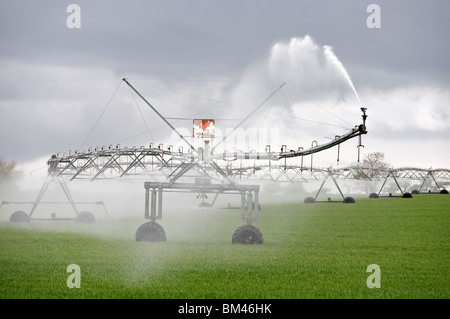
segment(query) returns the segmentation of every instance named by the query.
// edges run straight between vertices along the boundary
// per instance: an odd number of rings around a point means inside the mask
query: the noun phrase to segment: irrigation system
[[[308,148],[301,147],[296,150],[289,150],[284,144],[280,151],[272,151],[268,144],[263,152],[216,152],[216,147],[227,139],[230,134],[225,136],[214,147],[210,147],[207,138],[212,138],[215,122],[211,119],[194,120],[194,137],[204,138],[205,143],[204,147],[194,147],[125,77],[123,80],[145,103],[186,145],[177,149],[169,146],[151,144],[139,147],[122,147],[118,144],[92,148],[86,150],[52,155],[48,162],[48,175],[35,201],[27,203],[31,205],[31,212],[15,211],[9,219],[13,222],[27,222],[31,220],[43,220],[33,215],[39,204],[58,204],[58,202],[41,202],[43,196],[51,183],[59,184],[75,213],[74,221],[90,223],[95,221],[94,215],[88,211],[82,211],[79,206],[85,204],[94,204],[102,206],[108,215],[104,202],[75,202],[67,186],[67,182],[81,180],[94,181],[98,180],[119,179],[142,180],[145,192],[145,207],[144,216],[148,221],[142,224],[136,231],[136,240],[157,242],[166,240],[165,230],[156,221],[162,218],[164,193],[173,192],[181,192],[199,194],[203,199],[206,194],[213,194],[212,206],[219,195],[228,194],[240,196],[241,221],[245,224],[234,231],[232,238],[232,243],[253,244],[263,244],[263,237],[259,229],[252,224],[258,221],[260,181],[286,182],[295,183],[301,182],[322,181],[316,196],[305,198],[304,203],[316,203],[326,181],[331,179],[338,189],[344,203],[354,203],[355,199],[342,193],[338,180],[347,179],[378,181],[384,181],[383,185],[377,193],[370,194],[371,199],[381,197],[386,183],[390,179],[394,180],[404,198],[412,195],[401,188],[397,179],[409,179],[421,181],[422,185],[415,193],[424,192],[426,183],[433,183],[438,192],[447,192],[437,181],[450,180],[450,169],[423,169],[410,167],[393,169],[383,169],[359,165],[342,168],[316,168],[313,163],[313,155],[341,144],[353,138],[359,138],[358,151],[358,161],[362,135],[366,134],[367,109],[361,106],[362,122],[348,129],[346,134],[338,135],[330,141],[320,145],[314,140]],[[286,84],[283,83],[234,127],[233,131],[237,129],[253,115],[268,100]],[[299,158],[298,165],[287,164],[287,158]],[[5,205],[19,203],[3,201],[0,208]],[[61,220],[52,215],[49,220]]]

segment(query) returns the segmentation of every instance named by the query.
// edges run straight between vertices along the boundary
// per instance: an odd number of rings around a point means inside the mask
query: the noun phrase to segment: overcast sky
[[[450,42],[447,37],[450,27],[450,1],[332,1],[242,0],[90,1],[2,1],[0,8],[0,158],[25,163],[45,160],[57,152],[118,143],[122,145],[147,145],[149,141],[182,145],[182,141],[172,141],[170,132],[121,80],[125,76],[166,116],[189,118],[200,114],[224,119],[244,117],[285,81],[287,85],[262,109],[256,121],[248,123],[246,127],[280,128],[278,142],[291,148],[308,147],[314,138],[320,143],[360,123],[360,105],[351,86],[352,82],[363,106],[368,108],[368,135],[363,138],[363,154],[378,151],[384,152],[387,161],[395,166],[438,167],[450,168]],[[372,3],[378,4],[380,9],[380,28],[369,28],[367,6]],[[356,139],[342,145],[342,162],[349,164],[356,159]],[[80,28],[69,28],[67,7],[73,3],[80,6]],[[335,150],[320,158],[323,166],[335,165]],[[173,120],[177,126],[189,132],[192,123]],[[216,121],[223,129],[234,126],[226,121]],[[257,150],[263,151],[265,142],[259,141]]]

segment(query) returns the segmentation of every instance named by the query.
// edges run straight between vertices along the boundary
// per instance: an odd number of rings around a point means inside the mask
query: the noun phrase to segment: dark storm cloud
[[[241,69],[250,62],[266,54],[268,48],[277,41],[310,34],[320,43],[332,45],[338,55],[350,68],[369,67],[388,69],[403,73],[425,72],[432,76],[449,77],[442,69],[449,66],[445,57],[450,48],[443,31],[449,26],[449,5],[442,1],[377,1],[382,11],[381,30],[368,29],[366,25],[368,1],[204,1],[192,0],[185,1],[75,1],[81,7],[81,29],[71,30],[66,27],[66,6],[74,1],[16,1],[3,2],[1,10],[1,36],[2,48],[0,53],[3,58],[12,58],[51,64],[55,63],[112,68],[118,74],[135,73],[165,75],[183,75],[211,73],[227,73]]]

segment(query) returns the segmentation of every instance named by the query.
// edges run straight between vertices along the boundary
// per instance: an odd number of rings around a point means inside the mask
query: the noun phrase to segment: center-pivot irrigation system
[[[166,240],[165,230],[155,221],[162,218],[164,192],[176,192],[195,193],[204,199],[207,194],[214,194],[212,204],[203,203],[203,205],[213,205],[219,195],[224,194],[240,195],[241,221],[246,224],[234,230],[231,243],[254,244],[263,244],[263,237],[259,229],[252,224],[258,221],[260,185],[256,184],[241,183],[245,180],[266,180],[279,181],[287,178],[291,182],[324,179],[316,197],[308,197],[304,202],[315,202],[326,180],[331,177],[343,198],[343,203],[354,203],[354,198],[344,196],[335,178],[380,179],[396,178],[399,170],[384,170],[359,166],[334,170],[313,168],[312,161],[313,154],[329,149],[355,137],[359,137],[358,156],[359,163],[359,150],[362,145],[361,136],[367,133],[366,124],[366,108],[362,107],[362,123],[351,128],[349,132],[321,145],[314,141],[309,149],[288,150],[284,145],[279,152],[271,151],[268,144],[264,152],[215,152],[217,146],[226,141],[228,137],[255,113],[267,101],[287,83],[282,84],[260,104],[255,108],[213,147],[208,144],[214,137],[215,121],[211,119],[193,119],[193,137],[204,139],[204,147],[194,147],[126,78],[122,79],[189,148],[186,153],[182,146],[175,151],[172,146],[164,149],[162,144],[129,148],[118,145],[91,149],[86,151],[53,155],[48,161],[48,175],[36,200],[28,203],[32,205],[31,212],[17,211],[11,215],[10,222],[25,222],[38,219],[32,217],[50,183],[57,181],[63,190],[76,215],[74,220],[80,222],[95,222],[95,216],[87,211],[79,211],[77,204],[89,204],[74,201],[66,185],[66,181],[83,180],[117,179],[125,177],[153,179],[144,182],[145,196],[145,219],[150,220],[141,225],[136,232],[136,241],[160,242]],[[410,167],[410,178],[414,178],[424,180],[422,187],[429,178],[440,188],[434,176],[441,175],[446,179],[450,179],[450,170],[421,171]],[[301,156],[302,162],[300,166],[287,165],[285,161],[279,160]],[[311,155],[311,167],[303,167],[303,157]],[[241,166],[237,168],[229,164],[240,160]],[[103,207],[108,215],[104,202],[93,202]],[[15,203],[3,201],[0,206]],[[261,165],[254,164],[259,160],[264,161]],[[53,213],[51,220],[59,220]],[[379,196],[382,190],[374,195]]]

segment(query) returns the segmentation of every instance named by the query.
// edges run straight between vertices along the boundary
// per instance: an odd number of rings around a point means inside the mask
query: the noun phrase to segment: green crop
[[[257,225],[264,237],[264,245],[231,245],[231,235],[240,224],[240,210],[207,210],[183,212],[185,220],[177,222],[177,212],[167,212],[168,217],[160,221],[167,234],[167,243],[135,242],[133,233],[144,220],[128,219],[99,220],[96,224],[85,225],[68,222],[35,222],[20,224],[0,223],[0,298],[289,298],[450,298],[450,197],[446,195],[421,195],[409,199],[395,198],[365,199],[356,198],[356,204],[334,203],[263,205]],[[81,270],[81,288],[68,288],[66,281],[70,274],[66,270],[69,264],[78,264]],[[365,270],[372,264],[379,265],[381,288],[368,288],[366,281],[370,273]]]

